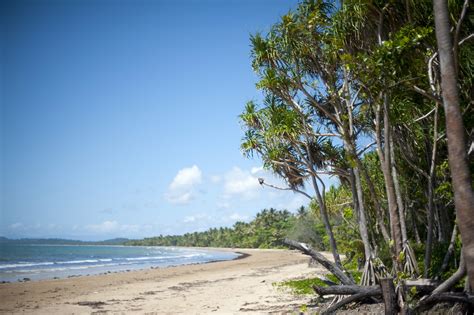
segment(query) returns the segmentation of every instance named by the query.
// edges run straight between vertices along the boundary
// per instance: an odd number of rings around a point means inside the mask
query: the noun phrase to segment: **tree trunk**
[[[456,72],[452,50],[452,44],[450,30],[448,9],[446,0],[434,0],[434,13],[436,34],[440,64],[442,96],[445,113],[447,137],[448,141],[448,157],[452,180],[454,193],[454,198],[459,230],[463,245],[463,252],[471,289],[474,288],[474,228],[474,193],[471,185],[471,181],[467,157],[467,152],[462,115],[460,108]]]
[[[450,244],[446,253],[439,271],[438,272],[438,277],[440,277],[442,273],[444,273],[445,272],[447,268],[452,255],[454,252],[455,243],[457,236],[457,226],[455,222],[453,229],[451,237]]]
[[[391,128],[389,114],[389,106],[388,95],[384,93],[384,111],[383,109],[384,116],[384,145],[385,165],[386,183],[387,195],[389,206],[390,223],[391,227],[392,238],[394,242],[395,253],[397,262],[398,262],[398,257],[402,249],[402,238],[400,224],[400,219],[398,211],[398,207],[396,199],[395,187],[391,171],[392,166],[394,162],[391,158],[390,150],[391,138]]]
[[[396,199],[394,183],[391,171],[390,144],[390,129],[389,108],[388,97],[385,93],[383,96],[383,107],[384,129],[384,145],[382,149],[381,118],[381,109],[379,105],[376,110],[376,129],[377,149],[384,177],[386,191],[387,195],[390,221],[391,237],[394,243],[393,257],[393,262],[397,271],[402,270],[400,263],[398,258],[402,249],[402,238],[400,224],[400,219]]]
[[[436,159],[437,147],[437,141],[438,133],[437,129],[438,119],[438,105],[436,102],[435,106],[434,123],[433,132],[433,136],[432,153],[430,159],[430,170],[428,176],[428,223],[426,244],[424,262],[424,277],[427,278],[429,270],[431,266],[431,261],[433,241],[434,227],[435,212],[434,201],[434,187]]]
[[[354,177],[356,186],[358,203],[359,203],[359,228],[364,247],[364,252],[366,260],[371,259],[371,249],[369,240],[367,223],[365,210],[363,196],[362,185],[360,176],[360,172],[358,167],[354,167],[353,172],[354,170]]]
[[[397,204],[399,215],[400,221],[400,225],[402,240],[404,246],[408,241],[406,225],[405,216],[405,211],[399,182],[398,177],[398,173],[396,167],[394,150],[393,133],[391,133],[390,144],[390,150],[392,169],[392,174],[394,185]]]
[[[384,301],[385,309],[385,315],[394,315],[398,314],[398,310],[397,297],[395,291],[395,286],[393,280],[393,278],[384,278],[380,279],[380,285]]]
[[[314,175],[311,175],[313,187],[315,191],[316,195],[317,202],[320,209],[320,214],[322,219],[325,226],[326,232],[329,237],[330,246],[333,257],[336,264],[340,267],[343,267],[338,253],[336,241],[330,223],[325,203],[322,198],[321,194]]]
[[[286,238],[283,242],[287,245],[293,248],[297,249],[301,251],[305,254],[310,256],[323,266],[329,271],[337,277],[343,284],[348,285],[355,285],[354,281],[346,275],[340,267],[335,264],[331,262],[322,255],[316,251],[306,244],[297,242]]]
[[[350,172],[350,178],[349,176],[351,186],[351,190],[354,203],[354,208],[356,212],[358,220],[359,229],[359,233],[363,242],[365,259],[366,261],[370,259],[372,251],[371,250],[366,220],[365,215],[365,208],[359,204],[361,204],[360,200],[359,189],[361,192],[361,185],[357,183],[357,180],[355,174],[355,168],[349,170]],[[360,175],[359,180],[360,182]]]
[[[358,204],[358,218],[360,235],[363,243],[365,257],[366,261],[371,259],[372,253],[368,232],[365,205],[362,188],[362,184],[359,166],[357,162],[358,158],[356,146],[353,119],[353,101],[351,98],[349,78],[348,73],[344,66],[344,79],[345,105],[347,113],[347,123],[338,115],[341,122],[340,133],[342,135],[342,139],[344,143],[344,148],[350,160],[351,158],[355,165],[352,165],[352,171],[354,175],[354,180]]]
[[[384,222],[384,212],[372,181],[366,169],[362,164],[359,158],[358,158],[357,162],[366,180],[369,190],[371,196],[373,200],[375,207],[376,215],[376,219],[378,227],[379,227],[383,237],[388,244],[390,240],[390,236]]]
[[[413,231],[415,235],[415,240],[417,244],[421,244],[421,240],[417,226],[416,217],[414,212],[413,205],[411,205],[406,208],[409,208],[411,217],[412,219],[412,223]]]

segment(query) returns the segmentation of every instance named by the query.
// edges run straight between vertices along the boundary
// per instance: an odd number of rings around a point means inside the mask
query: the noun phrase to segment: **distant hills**
[[[101,241],[88,241],[72,240],[56,238],[29,238],[15,239],[11,239],[4,237],[0,237],[0,244],[32,244],[55,245],[122,245],[126,242],[131,240],[124,238],[117,238]]]

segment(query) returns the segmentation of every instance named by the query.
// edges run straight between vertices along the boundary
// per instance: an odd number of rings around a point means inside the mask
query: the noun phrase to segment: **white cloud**
[[[191,166],[193,167],[188,168],[184,168],[179,171],[173,180],[169,187],[172,190],[176,190],[186,188],[190,188],[197,184],[201,183],[202,179],[202,173],[200,169],[195,165]]]
[[[258,189],[260,189],[258,178],[252,175],[248,171],[244,171],[237,167],[235,167],[225,175],[224,194],[228,196],[239,196],[251,199],[258,195]]]
[[[195,196],[195,187],[202,183],[202,173],[198,166],[194,165],[192,167],[180,169],[169,186],[165,198],[170,202],[176,204],[186,204],[193,200]]]

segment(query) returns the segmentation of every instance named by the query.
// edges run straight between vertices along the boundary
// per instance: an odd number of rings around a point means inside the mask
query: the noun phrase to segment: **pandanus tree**
[[[349,167],[344,171],[352,191],[353,204],[357,214],[361,239],[364,245],[364,255],[367,262],[367,271],[374,254],[369,237],[365,197],[363,193],[362,182],[363,175],[360,154],[365,150],[360,150],[359,140],[364,128],[362,116],[364,116],[363,105],[359,100],[357,90],[353,83],[349,72],[337,49],[333,47],[334,35],[328,29],[334,8],[324,1],[305,1],[299,7],[296,13],[290,13],[282,18],[281,23],[276,24],[269,34],[263,36],[258,34],[252,37],[253,67],[262,79],[257,85],[267,94],[278,98],[289,109],[305,120],[311,121],[302,125],[303,134],[307,133],[332,138],[334,143],[339,143],[343,150],[345,158]],[[382,227],[381,216],[377,216],[378,225]]]
[[[308,116],[295,112],[276,96],[268,95],[264,102],[264,106],[259,110],[253,102],[248,103],[245,111],[240,117],[246,129],[245,137],[242,144],[242,151],[248,155],[257,154],[262,158],[265,167],[271,170],[286,181],[288,187],[280,189],[292,190],[316,201],[328,236],[335,263],[340,267],[342,266],[325,203],[324,196],[324,185],[318,172],[325,168],[331,152],[331,145],[324,137],[316,135],[310,126],[311,122]],[[314,191],[314,197],[303,190],[306,182],[310,183]],[[260,183],[279,188],[265,183],[265,179],[261,179]]]
[[[397,271],[417,271],[416,261],[408,242],[407,228],[404,201],[397,164],[395,130],[393,112],[394,104],[393,99],[397,96],[394,92],[405,78],[411,76],[406,72],[408,61],[405,65],[399,60],[406,60],[404,55],[418,45],[426,32],[425,28],[411,29],[403,29],[406,9],[402,3],[369,1],[365,2],[355,1],[345,1],[341,10],[336,14],[333,32],[336,40],[332,42],[340,50],[341,58],[349,69],[354,86],[358,86],[360,93],[357,97],[367,105],[368,131],[375,141],[381,170],[383,174],[389,216],[391,245],[393,243],[393,264]],[[402,266],[404,257],[409,264]],[[377,202],[377,198],[372,192],[372,199]],[[372,184],[368,181],[368,185],[371,189]],[[376,204],[377,208],[382,207]]]

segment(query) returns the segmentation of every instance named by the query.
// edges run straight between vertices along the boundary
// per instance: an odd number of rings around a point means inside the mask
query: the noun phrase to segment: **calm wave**
[[[32,280],[63,278],[73,276],[142,269],[154,267],[165,267],[175,265],[191,264],[234,259],[240,255],[235,253],[196,249],[168,247],[115,246],[99,245],[81,245],[77,246],[65,245],[28,245],[0,244],[0,281],[18,281],[26,278]]]

